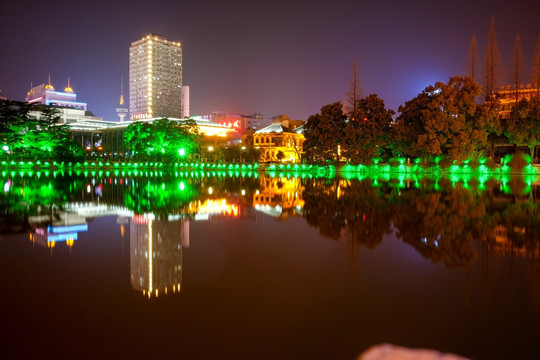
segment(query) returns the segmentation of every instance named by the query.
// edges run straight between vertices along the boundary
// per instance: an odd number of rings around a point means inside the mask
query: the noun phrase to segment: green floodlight
[[[180,148],[179,151],[179,155],[181,156],[185,156],[186,154],[186,152],[184,148]]]

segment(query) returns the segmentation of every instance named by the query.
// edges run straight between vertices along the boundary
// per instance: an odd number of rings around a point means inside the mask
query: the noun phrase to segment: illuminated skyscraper
[[[182,118],[182,51],[180,43],[169,41],[160,35],[150,34],[142,39],[132,43],[130,49],[129,88],[130,92],[129,97],[130,119],[140,119],[162,117]]]

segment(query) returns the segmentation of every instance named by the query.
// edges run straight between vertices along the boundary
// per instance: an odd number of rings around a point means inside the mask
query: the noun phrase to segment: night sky
[[[425,0],[335,1],[221,1],[203,0],[193,1],[169,0],[118,2],[109,0],[73,1],[13,1],[0,7],[0,95],[22,101],[32,82],[34,86],[46,82],[50,73],[52,85],[61,90],[66,86],[68,76],[80,102],[87,102],[89,109],[106,120],[117,120],[115,110],[120,96],[120,76],[124,76],[126,99],[128,95],[128,61],[130,44],[151,32],[160,34],[170,40],[182,42],[184,67],[183,72],[184,85],[190,85],[191,115],[197,115],[220,111],[246,114],[260,112],[267,116],[286,114],[291,118],[305,120],[326,104],[343,99],[348,86],[353,60],[358,61],[364,94],[377,93],[392,110],[415,96],[429,84],[463,73],[470,41],[474,32],[477,36],[480,56],[484,52],[490,20],[494,17],[499,49],[507,69],[516,33],[520,33],[528,80],[534,50],[540,31],[540,1],[463,0],[451,1]]]

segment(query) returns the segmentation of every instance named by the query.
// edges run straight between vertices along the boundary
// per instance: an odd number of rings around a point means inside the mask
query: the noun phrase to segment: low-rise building
[[[301,161],[303,150],[303,143],[305,139],[303,133],[303,125],[297,126],[298,122],[291,122],[289,118],[283,115],[274,118],[274,122],[268,126],[253,133],[253,146],[262,150],[260,162],[285,162],[296,163]]]
[[[499,106],[498,111],[500,119],[508,119],[512,110],[516,103],[524,99],[529,100],[533,99],[538,96],[538,90],[537,85],[533,86],[530,84],[525,85],[521,84],[516,92],[515,86],[503,86],[495,93],[495,97],[499,102]]]

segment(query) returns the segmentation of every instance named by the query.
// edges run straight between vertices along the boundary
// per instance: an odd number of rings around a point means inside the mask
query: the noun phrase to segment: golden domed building
[[[305,139],[303,133],[303,122],[299,120],[292,121],[287,115],[275,116],[273,123],[266,127],[257,131],[253,135],[253,146],[262,150],[260,162],[283,162],[294,163],[301,162],[301,158],[303,151],[303,143]]]

